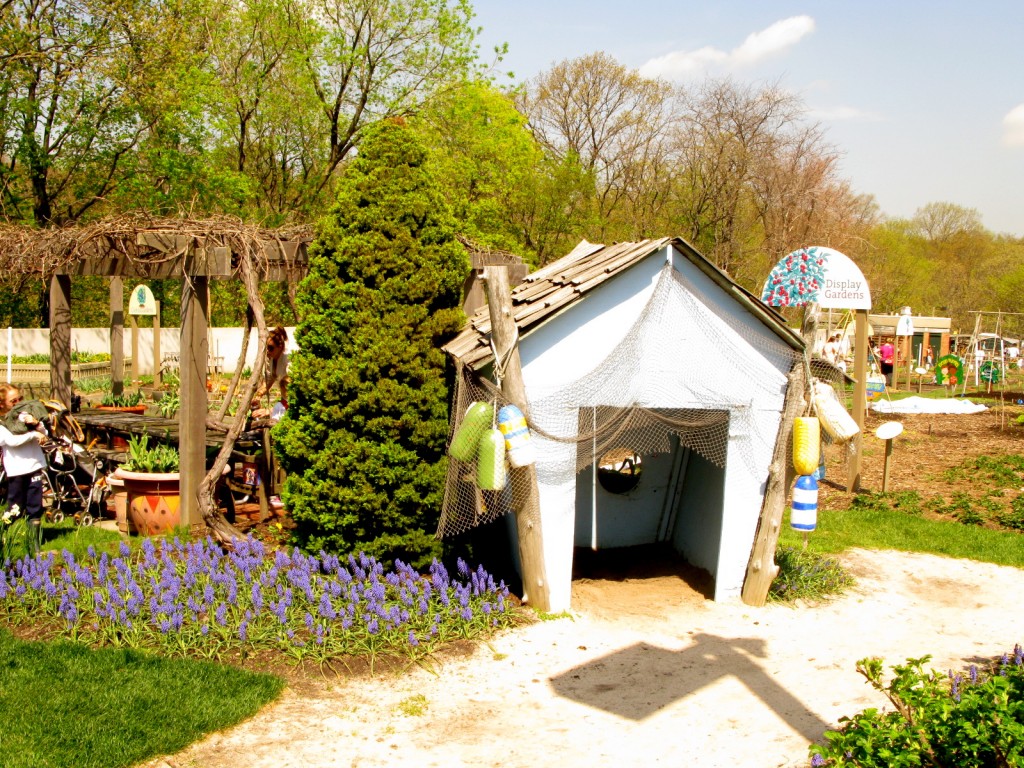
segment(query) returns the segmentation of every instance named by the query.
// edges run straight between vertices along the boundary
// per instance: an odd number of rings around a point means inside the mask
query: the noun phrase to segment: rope
[[[517,348],[519,341],[519,334],[518,325],[514,325],[514,335],[511,343],[506,351],[500,355],[497,349],[492,335],[490,341],[490,345],[494,358],[493,368],[495,381],[499,389],[500,389],[509,363],[513,354]]]

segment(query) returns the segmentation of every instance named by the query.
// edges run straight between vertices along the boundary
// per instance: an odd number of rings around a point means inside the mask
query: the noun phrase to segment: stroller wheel
[[[56,524],[63,522],[65,518],[65,514],[59,510],[52,513],[52,521]]]
[[[92,526],[94,522],[94,519],[92,515],[87,513],[82,515],[78,521],[79,525],[86,527]]]

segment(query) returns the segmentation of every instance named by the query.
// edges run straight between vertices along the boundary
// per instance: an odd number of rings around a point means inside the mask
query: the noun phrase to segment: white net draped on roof
[[[567,385],[549,391],[530,383],[528,419],[536,449],[538,482],[548,485],[564,485],[598,458],[626,447],[641,454],[671,451],[672,437],[722,468],[728,459],[741,462],[746,471],[762,473],[765,467],[758,458],[772,455],[788,372],[801,355],[746,313],[730,314],[719,307],[735,308],[735,304],[719,295],[705,295],[699,285],[667,265],[660,273],[649,301],[626,336],[591,371]],[[515,476],[503,492],[482,492],[475,486],[475,463],[450,459],[445,500],[438,535],[452,535],[493,519],[517,506]],[[489,400],[499,408],[506,403],[493,384],[464,369],[457,384],[452,435],[471,401]]]

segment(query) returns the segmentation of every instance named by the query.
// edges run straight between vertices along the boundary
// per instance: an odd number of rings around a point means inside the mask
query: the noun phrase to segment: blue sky
[[[475,0],[482,52],[507,41],[510,51],[500,68],[514,71],[517,81],[531,78],[559,61],[603,50],[628,67],[684,83],[712,76],[759,84],[777,83],[800,96],[843,157],[841,172],[856,192],[874,195],[886,216],[908,217],[928,202],[949,202],[979,211],[986,229],[1024,237],[1024,2],[1018,0],[951,2],[944,0],[854,0],[814,3],[692,0],[591,0],[584,2],[525,0]]]

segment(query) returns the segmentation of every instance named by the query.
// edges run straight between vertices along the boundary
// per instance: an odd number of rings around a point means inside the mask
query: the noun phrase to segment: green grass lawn
[[[949,521],[933,520],[877,505],[855,505],[846,510],[819,510],[817,528],[808,535],[808,550],[824,554],[835,554],[852,547],[921,552],[1024,568],[1024,535],[1014,531],[1000,531]],[[804,535],[789,528],[788,515],[779,540],[780,545],[802,546]]]
[[[157,755],[174,753],[208,733],[235,724],[252,716],[281,693],[285,682],[274,676],[248,672],[218,663],[167,659],[127,649],[93,650],[72,641],[26,642],[15,639],[9,632],[0,629],[0,768],[113,768],[132,765]]]

